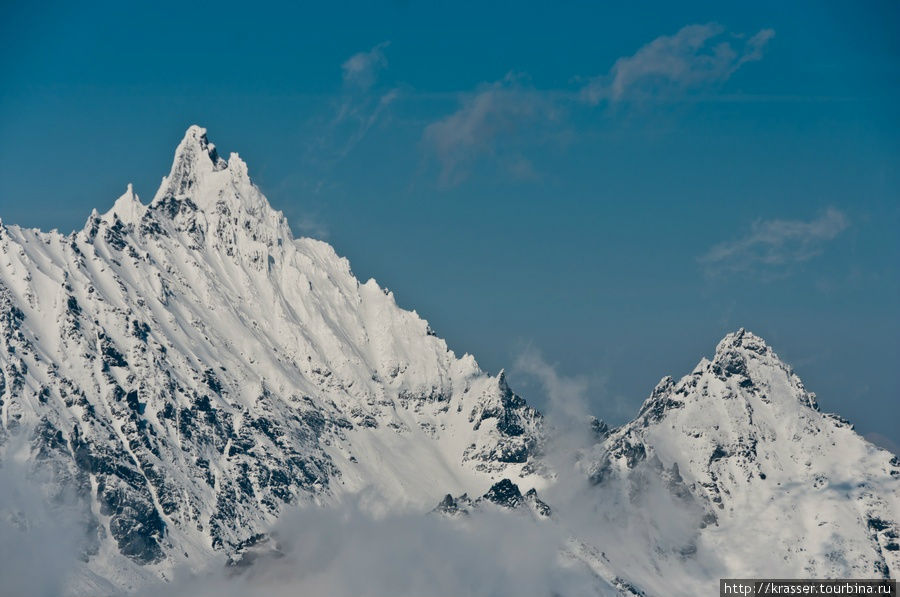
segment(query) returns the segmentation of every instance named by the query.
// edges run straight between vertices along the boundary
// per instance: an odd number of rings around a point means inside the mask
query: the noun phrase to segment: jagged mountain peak
[[[807,391],[802,382],[789,365],[759,336],[741,328],[736,331],[728,334],[718,343],[712,361],[703,357],[691,375],[694,377],[709,373],[730,388],[731,393],[759,395],[767,396],[766,401],[786,401],[781,405],[789,409],[796,404],[818,411],[815,393]],[[777,392],[774,386],[784,386]]]
[[[281,213],[273,210],[266,198],[250,180],[247,165],[237,153],[231,153],[227,161],[220,157],[214,144],[208,140],[206,129],[193,124],[186,132],[184,137],[177,147],[170,172],[163,180],[150,205],[150,209],[174,217],[179,213],[201,211],[209,215],[233,216],[237,212],[252,216],[259,222],[283,220]],[[288,233],[285,224],[283,232]]]
[[[767,354],[773,352],[763,338],[741,327],[734,332],[729,333],[717,344],[716,353],[717,354],[730,350],[748,350],[757,354]]]
[[[631,503],[648,490],[647,478],[661,480],[669,496],[694,515],[699,528],[712,528],[697,544],[716,553],[724,549],[721,542],[762,525],[767,529],[766,542],[750,542],[735,551],[741,561],[756,562],[758,574],[775,570],[802,570],[810,576],[837,577],[855,570],[886,577],[900,565],[896,541],[900,528],[897,522],[900,470],[900,459],[864,440],[841,416],[820,412],[813,393],[808,391],[793,370],[759,337],[741,328],[721,340],[712,359],[703,358],[691,373],[678,380],[663,378],[643,405],[637,418],[606,435],[599,433],[586,471],[594,484],[623,491]]]
[[[101,220],[109,225],[113,225],[116,219],[125,224],[135,224],[140,220],[146,210],[146,206],[141,202],[139,197],[134,191],[132,184],[128,182],[125,193],[118,198],[111,209],[101,216]]]
[[[272,208],[267,199],[249,177],[247,164],[234,152],[227,161],[219,156],[215,145],[209,141],[205,128],[191,125],[176,149],[170,173],[164,178],[152,201],[147,206],[142,203],[131,185],[105,214],[93,210],[81,232],[89,243],[101,237],[116,250],[121,250],[128,244],[143,245],[148,238],[173,237],[193,251],[201,248],[233,256],[244,256],[256,263],[267,261],[273,252],[293,243],[294,238],[283,213]]]
[[[194,192],[196,186],[203,183],[205,179],[214,173],[226,170],[229,166],[228,162],[219,156],[215,144],[209,142],[206,129],[196,125],[191,125],[187,130],[182,140],[177,146],[169,176],[165,177],[154,199],[154,203],[167,196],[176,197],[188,196]]]
[[[718,412],[724,408],[729,417],[740,414],[741,426],[753,425],[753,405],[763,404],[770,406],[782,416],[795,417],[797,408],[818,411],[815,394],[806,390],[802,382],[794,372],[762,338],[744,329],[727,334],[717,345],[712,359],[702,358],[690,374],[677,381],[670,376],[662,378],[640,409],[638,418],[643,426],[659,422],[671,411],[682,410],[687,402],[697,403],[699,408],[708,413]],[[731,428],[738,422],[733,419],[726,422]],[[731,403],[745,405],[736,409]]]
[[[617,429],[611,434],[606,453],[630,468],[654,452],[667,461],[676,453],[688,450],[695,462],[705,465],[738,454],[753,461],[764,445],[781,458],[805,458],[814,461],[813,452],[827,458],[836,442],[831,438],[839,436],[864,452],[871,451],[864,440],[853,432],[852,426],[838,415],[820,412],[813,392],[808,391],[798,376],[762,338],[742,328],[725,336],[718,344],[713,359],[703,358],[690,374],[676,380],[669,376],[662,378],[642,406],[635,420]]]
[[[485,494],[478,498],[472,499],[465,493],[456,497],[448,493],[432,511],[448,516],[468,515],[474,511],[481,509],[488,504],[509,510],[529,511],[537,519],[548,519],[552,514],[552,508],[538,497],[537,489],[532,488],[523,494],[517,484],[506,477],[491,486]]]
[[[711,361],[703,359],[691,375],[707,370],[737,393],[745,393],[767,395],[769,401],[787,401],[783,406],[787,408],[798,403],[813,410],[819,410],[815,394],[806,390],[802,382],[789,364],[782,360],[776,352],[760,337],[740,327],[736,332],[727,334],[717,345],[715,355]],[[783,386],[782,391],[774,391],[774,386]]]
[[[598,479],[606,476],[610,470],[608,463],[617,462],[626,470],[656,454],[666,463],[675,455],[687,451],[692,464],[682,461],[680,465],[683,470],[698,470],[728,455],[740,454],[752,461],[756,460],[757,447],[768,446],[774,451],[803,452],[803,442],[812,441],[817,445],[824,442],[817,435],[850,427],[838,416],[819,413],[814,393],[808,391],[793,370],[758,336],[742,328],[726,335],[718,344],[713,359],[702,358],[691,373],[677,380],[669,376],[662,378],[642,406],[636,419],[612,432],[604,447],[600,466],[592,472]]]

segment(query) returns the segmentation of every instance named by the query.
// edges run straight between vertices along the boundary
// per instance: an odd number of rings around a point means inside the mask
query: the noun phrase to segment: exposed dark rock
[[[590,419],[590,425],[592,436],[595,442],[602,442],[609,436],[610,430],[609,426],[604,421],[592,416]]]
[[[514,508],[520,505],[523,501],[523,497],[517,485],[508,479],[504,479],[494,484],[483,497],[486,500],[498,505],[509,508]]]
[[[470,499],[465,493],[455,498],[448,493],[432,511],[450,516],[467,515],[483,503],[488,502],[500,507],[513,510],[526,508],[539,518],[547,518],[551,516],[552,510],[546,503],[539,499],[536,490],[532,488],[523,496],[518,486],[509,479],[505,478],[495,484],[481,497],[475,500]]]

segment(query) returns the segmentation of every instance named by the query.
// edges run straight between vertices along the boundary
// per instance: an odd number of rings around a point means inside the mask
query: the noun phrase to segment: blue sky
[[[401,305],[418,310],[458,353],[472,352],[487,370],[510,369],[513,385],[540,405],[541,385],[515,362],[534,352],[587,387],[594,411],[615,424],[627,420],[663,374],[684,375],[727,332],[743,326],[765,337],[818,395],[822,407],[850,418],[860,430],[900,444],[900,271],[900,37],[900,5],[893,3],[670,3],[426,4],[410,2],[292,6],[222,2],[192,6],[163,2],[141,5],[48,3],[39,8],[5,3],[0,13],[0,215],[5,223],[68,230],[80,228],[92,208],[106,209],[130,181],[147,201],[169,167],[173,150],[189,123],[202,124],[221,151],[238,151],[272,204],[286,213],[296,233],[323,237],[349,258],[359,278],[374,277],[395,292]]]

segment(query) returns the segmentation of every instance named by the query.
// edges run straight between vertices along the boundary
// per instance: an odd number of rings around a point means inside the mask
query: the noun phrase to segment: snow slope
[[[390,507],[434,508],[447,493],[523,500],[554,515],[527,517],[528,523],[569,530],[568,559],[581,563],[612,592],[662,594],[674,580],[706,582],[720,575],[845,576],[897,575],[900,461],[860,438],[841,418],[817,412],[814,397],[760,339],[744,331],[725,337],[712,359],[678,382],[664,378],[633,422],[613,431],[596,422],[594,443],[579,452],[575,475],[542,452],[548,432],[542,416],[509,388],[503,376],[483,373],[471,355],[457,357],[415,312],[404,311],[373,279],[361,284],[328,243],[293,237],[286,221],[251,182],[239,155],[221,158],[201,127],[191,126],[177,148],[171,171],[147,205],[129,187],[107,213],[93,212],[82,230],[69,235],[0,225],[0,450],[7,461],[11,439],[28,432],[30,463],[55,479],[44,489],[57,498],[74,491],[87,524],[80,542],[84,564],[69,588],[71,593],[98,594],[169,578],[176,568],[206,569],[234,557],[266,531],[289,504],[335,504],[344,496],[373,492]],[[577,499],[562,489],[578,486]]]

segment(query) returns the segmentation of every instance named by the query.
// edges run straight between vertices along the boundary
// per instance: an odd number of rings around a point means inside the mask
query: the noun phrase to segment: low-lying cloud
[[[49,482],[52,471],[31,466],[30,449],[27,439],[32,434],[21,428],[19,433],[6,439],[5,445],[0,446],[0,593],[7,597],[55,597],[70,593],[74,580],[73,575],[81,564],[80,556],[85,547],[85,522],[80,505],[75,497],[66,492],[66,488]]]
[[[526,513],[485,511],[454,519],[415,511],[377,515],[355,500],[341,505],[328,508],[307,508],[286,513],[272,529],[278,551],[258,558],[253,565],[236,574],[217,569],[205,574],[187,576],[164,586],[150,588],[144,595],[168,594],[173,596],[214,597],[325,595],[332,597],[440,597],[512,595],[528,597],[596,595],[596,580],[584,570],[573,570],[559,558],[562,538],[552,524],[533,521]]]
[[[530,345],[522,351],[515,359],[515,369],[537,379],[540,383],[547,400],[545,411],[546,416],[561,425],[566,425],[577,422],[585,425],[589,416],[588,393],[590,386],[590,381],[585,376],[566,376],[558,372],[557,368],[546,361],[540,351]]]
[[[438,597],[514,595],[522,597],[614,595],[618,575],[648,583],[644,588],[664,590],[651,584],[660,565],[669,576],[680,573],[699,585],[711,583],[702,566],[715,567],[716,554],[699,552],[696,560],[685,561],[684,549],[696,547],[698,510],[695,504],[681,502],[670,493],[650,466],[642,463],[628,478],[611,478],[601,486],[591,486],[575,459],[602,456],[586,435],[577,434],[573,426],[582,426],[588,384],[584,379],[564,377],[533,351],[520,357],[518,366],[540,379],[550,399],[550,418],[572,424],[552,428],[545,457],[559,473],[540,495],[553,509],[552,519],[537,519],[526,510],[507,510],[487,504],[465,516],[451,518],[421,510],[395,510],[370,493],[349,496],[327,507],[289,508],[269,530],[270,539],[252,548],[248,566],[226,567],[221,559],[201,570],[176,570],[170,581],[146,586],[136,592],[118,593],[90,574],[78,558],[81,520],[72,509],[50,501],[40,485],[31,485],[26,468],[28,450],[5,452],[0,475],[0,571],[4,595],[123,594],[207,597],[326,595],[330,597]],[[72,582],[73,578],[89,579],[88,584]]]

